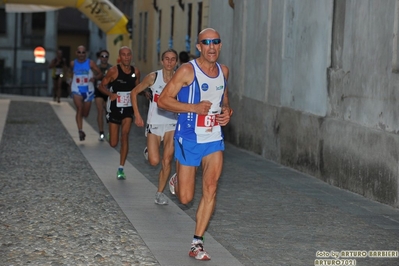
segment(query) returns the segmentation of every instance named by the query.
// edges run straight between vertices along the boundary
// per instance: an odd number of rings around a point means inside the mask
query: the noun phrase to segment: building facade
[[[109,37],[95,23],[76,8],[70,7],[59,9],[50,6],[44,7],[39,5],[44,2],[40,0],[34,1],[15,0],[7,2],[20,3],[28,2],[32,5],[20,5],[22,9],[7,13],[5,4],[0,4],[0,93],[9,93],[50,96],[52,89],[51,71],[47,69],[49,62],[55,57],[57,50],[61,49],[68,62],[74,59],[77,46],[84,45],[88,51],[87,56],[91,59],[96,60],[96,52],[107,48]],[[107,1],[100,6],[93,2],[93,13],[102,11],[106,14],[107,10],[111,8],[113,13],[122,13],[131,18],[133,1],[123,0]],[[44,63],[36,63],[33,52],[37,46],[44,47],[46,52]],[[117,58],[113,50],[110,63],[117,64]],[[129,36],[124,36],[123,44],[130,44]],[[122,39],[119,34],[111,37],[118,39]],[[71,4],[72,0],[64,3]]]
[[[226,6],[224,1],[210,1],[209,14],[209,25],[219,30],[223,43],[221,60],[230,67],[229,90],[230,102],[235,111],[230,124],[224,129],[228,140],[235,145],[287,166],[316,177],[330,184],[399,208],[399,107],[398,42],[399,1],[349,0],[336,1],[330,0],[287,0],[283,1],[263,0],[235,0],[233,9]]]
[[[208,27],[209,0],[202,1],[194,0],[167,0],[143,1],[135,0],[133,10],[133,20],[132,47],[134,55],[134,61],[140,68],[145,75],[157,69],[161,68],[160,59],[162,52],[170,48],[175,49],[178,53],[181,51],[187,51],[193,56],[198,55],[195,45],[198,33],[204,28]]]

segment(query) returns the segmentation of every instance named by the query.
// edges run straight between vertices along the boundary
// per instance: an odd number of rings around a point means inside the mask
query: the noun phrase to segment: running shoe
[[[160,205],[164,205],[168,204],[168,200],[165,195],[161,192],[157,192],[155,196],[155,203]]]
[[[198,260],[210,260],[211,258],[208,253],[204,250],[203,245],[203,241],[201,240],[197,240],[191,244],[191,248],[189,252],[189,256],[192,257],[193,257]]]
[[[148,150],[146,146],[143,152],[143,154],[146,160],[148,160]]]
[[[175,195],[175,187],[177,183],[177,174],[175,173],[176,174],[172,175],[168,183],[169,183],[169,187],[171,194]]]
[[[126,179],[125,173],[124,173],[123,169],[118,169],[117,174],[117,178],[118,180],[122,180]]]
[[[99,141],[104,141],[105,137],[104,133],[100,133],[99,137]]]
[[[84,141],[85,139],[86,134],[82,131],[79,131],[79,137],[80,141]]]

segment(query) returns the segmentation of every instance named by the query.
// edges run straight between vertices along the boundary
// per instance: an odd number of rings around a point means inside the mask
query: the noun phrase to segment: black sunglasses
[[[106,55],[101,55],[102,58],[108,58],[110,56]]]
[[[201,43],[205,45],[210,45],[212,42],[215,46],[216,45],[221,43],[221,39],[202,39],[204,40],[200,40],[200,44]]]
[[[85,54],[87,52],[83,51],[77,51],[78,54]]]

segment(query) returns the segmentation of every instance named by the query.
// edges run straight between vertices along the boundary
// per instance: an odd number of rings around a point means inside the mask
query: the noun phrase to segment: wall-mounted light
[[[184,10],[184,5],[183,0],[178,0],[178,3],[182,10]]]
[[[158,12],[158,10],[157,1],[155,0],[153,0],[153,6],[156,12]]]

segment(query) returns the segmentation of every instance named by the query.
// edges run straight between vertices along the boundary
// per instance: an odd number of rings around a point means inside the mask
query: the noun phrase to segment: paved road
[[[118,182],[114,177],[118,162],[118,147],[113,149],[97,140],[94,105],[84,127],[88,135],[85,142],[79,142],[70,101],[55,104],[46,98],[15,97],[8,95],[0,95],[0,130],[3,134],[0,145],[0,228],[0,265],[121,265],[314,265],[323,254],[332,260],[331,251],[347,251],[348,260],[342,262],[364,265],[399,265],[399,210],[367,199],[356,194],[333,187],[313,177],[303,174],[227,144],[223,172],[218,190],[218,200],[216,210],[208,229],[205,246],[213,258],[208,262],[198,262],[187,257],[187,249],[192,236],[196,208],[200,194],[200,170],[197,179],[197,193],[191,206],[181,205],[168,191],[164,192],[172,200],[168,206],[158,206],[153,203],[159,167],[151,167],[144,159],[142,152],[145,145],[144,130],[133,126],[131,134],[126,183]],[[368,255],[397,256],[393,258],[372,258]],[[378,253],[366,253],[373,250],[394,252]]]

